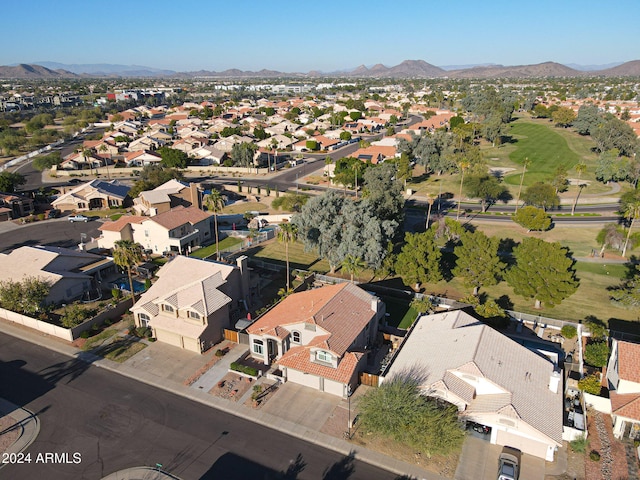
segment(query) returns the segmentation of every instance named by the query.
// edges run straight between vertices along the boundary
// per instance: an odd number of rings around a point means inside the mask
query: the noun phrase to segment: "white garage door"
[[[288,368],[287,371],[287,381],[299,384],[319,390],[319,377],[312,375],[306,375],[302,372]]]
[[[183,348],[181,336],[172,332],[164,331],[156,328],[155,333],[157,340],[177,347]]]
[[[343,384],[335,381],[325,379],[324,384],[324,391],[328,393],[336,395],[342,397],[344,393],[345,389]]]
[[[184,349],[197,353],[201,353],[200,350],[199,345],[199,341],[196,339],[186,337],[182,337],[183,347]]]
[[[547,444],[527,438],[521,436],[513,433],[501,430],[498,430],[496,438],[496,443],[499,445],[512,447],[518,449],[524,453],[545,459],[547,452]]]

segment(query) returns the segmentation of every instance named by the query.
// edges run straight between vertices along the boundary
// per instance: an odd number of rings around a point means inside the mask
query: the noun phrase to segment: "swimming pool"
[[[118,279],[112,284],[113,288],[116,288],[124,292],[130,293],[130,288],[129,281],[127,277],[123,277]],[[137,280],[133,280],[133,287],[135,293],[140,293],[146,290],[144,283]]]

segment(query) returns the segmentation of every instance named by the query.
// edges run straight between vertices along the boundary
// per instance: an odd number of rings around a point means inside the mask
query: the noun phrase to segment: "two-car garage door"
[[[525,453],[546,459],[547,453],[547,444],[534,440],[509,432],[502,430],[497,430],[496,443],[499,445],[512,447],[518,449],[524,453]]]
[[[168,331],[159,329],[155,329],[155,335],[157,340],[183,349],[197,353],[200,353],[199,345],[198,340],[180,335],[173,332]]]

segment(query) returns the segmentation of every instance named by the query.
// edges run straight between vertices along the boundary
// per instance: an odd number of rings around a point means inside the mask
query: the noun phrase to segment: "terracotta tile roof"
[[[358,363],[364,354],[357,352],[347,352],[340,361],[337,368],[326,366],[316,363],[310,361],[310,346],[298,346],[291,349],[280,358],[277,363],[282,367],[286,367],[309,374],[314,375],[346,384],[352,379],[358,367]]]
[[[610,391],[610,397],[612,409],[612,414],[638,421],[640,421],[640,393],[626,394],[621,395]]]
[[[207,219],[210,215],[196,207],[189,207],[179,206],[168,211],[154,216],[148,219],[148,221],[152,221],[168,229],[176,228],[187,223],[195,224]]]
[[[263,335],[279,326],[284,327],[288,325],[304,322],[312,323],[330,335],[326,341],[326,348],[341,357],[366,326],[376,314],[372,309],[371,302],[374,297],[350,282],[337,285],[331,285],[294,294],[287,297],[275,307],[261,317],[247,329],[250,334]]]
[[[633,343],[622,341],[618,341],[618,374],[621,379],[637,383],[640,383],[640,344]]]
[[[121,216],[118,220],[105,222],[102,226],[98,227],[100,231],[110,231],[119,232],[127,225],[133,223],[139,224],[148,217],[138,216]]]

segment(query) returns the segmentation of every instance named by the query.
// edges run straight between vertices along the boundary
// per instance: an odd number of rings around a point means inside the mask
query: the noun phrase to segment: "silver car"
[[[503,451],[499,457],[499,461],[498,480],[517,480],[519,475],[519,463],[518,459],[515,455]]]

